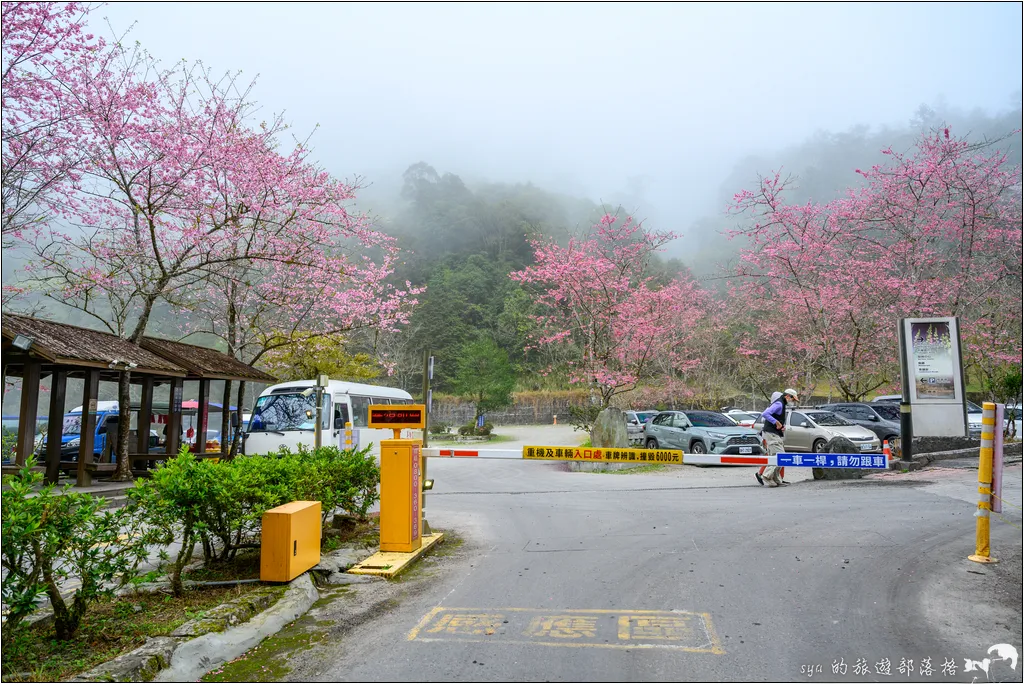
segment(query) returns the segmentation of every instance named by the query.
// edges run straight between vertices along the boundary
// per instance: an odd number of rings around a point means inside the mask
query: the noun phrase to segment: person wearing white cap
[[[761,435],[763,442],[767,445],[768,454],[774,456],[785,449],[783,439],[785,427],[786,409],[790,401],[795,404],[799,401],[797,391],[787,387],[779,397],[777,392],[772,395],[773,400],[771,404],[762,414],[764,421]],[[788,484],[783,481],[781,468],[775,466],[766,466],[763,473],[759,472],[754,475],[762,485],[765,479],[773,486]]]

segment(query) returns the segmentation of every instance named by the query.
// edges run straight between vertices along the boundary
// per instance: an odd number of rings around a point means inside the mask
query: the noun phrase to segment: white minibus
[[[300,380],[271,386],[264,390],[257,399],[244,434],[243,454],[268,454],[276,451],[283,445],[295,452],[300,443],[312,448],[315,442],[313,429],[316,419],[315,380]],[[406,404],[413,403],[411,394],[399,389],[333,380],[328,385],[323,391],[322,405],[321,440],[322,445],[342,445],[345,423],[351,422],[360,448],[373,443],[373,453],[379,458],[381,440],[393,438],[392,430],[367,428],[369,405]]]

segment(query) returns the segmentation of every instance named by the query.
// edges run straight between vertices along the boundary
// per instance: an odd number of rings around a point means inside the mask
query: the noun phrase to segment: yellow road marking
[[[701,653],[724,654],[724,649],[712,625],[710,614],[684,611],[589,609],[490,608],[485,609],[437,606],[427,613],[408,634],[408,641],[433,642],[447,641],[603,648],[649,648]]]

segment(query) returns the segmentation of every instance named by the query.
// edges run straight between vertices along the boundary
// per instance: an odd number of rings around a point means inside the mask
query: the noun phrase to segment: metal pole
[[[423,432],[422,443],[423,447],[428,447],[428,441],[429,415],[428,396],[430,385],[429,371],[430,349],[425,349],[423,355],[422,401],[425,407],[425,418]]]
[[[906,323],[904,318],[899,321],[899,337],[902,396],[900,407],[900,424],[901,428],[900,441],[900,459],[908,469],[912,459],[912,447],[913,431],[911,393],[911,371],[908,359],[910,350],[906,334]]]
[[[990,557],[990,519],[992,484],[994,435],[995,427],[995,404],[991,402],[984,402],[983,409],[981,447],[980,446],[978,480],[979,484],[978,491],[980,495],[976,514],[976,547],[975,554],[969,556],[969,560],[980,563],[993,563],[998,561]]]
[[[315,421],[314,432],[314,443],[315,449],[320,449],[322,444],[321,428],[322,418],[322,389],[318,384],[315,392],[316,402]]]

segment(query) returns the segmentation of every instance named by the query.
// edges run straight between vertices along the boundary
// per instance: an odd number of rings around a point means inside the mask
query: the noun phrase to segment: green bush
[[[58,640],[68,640],[75,634],[89,606],[100,598],[109,595],[127,583],[138,580],[135,573],[139,565],[147,556],[146,546],[157,539],[149,526],[144,526],[136,508],[128,507],[104,511],[105,499],[71,491],[68,484],[59,493],[53,484],[40,487],[34,496],[30,496],[42,482],[43,474],[31,470],[31,461],[15,475],[3,477],[3,485],[10,488],[2,497],[2,528],[3,600],[9,611],[3,639],[13,638],[19,624],[35,609],[35,601],[45,592],[54,611],[54,627]],[[78,584],[70,600],[60,593],[67,590],[69,580]]]
[[[380,472],[369,446],[359,451],[343,450],[333,446],[312,450],[300,445],[298,454],[291,454],[286,448],[278,452],[282,459],[295,458],[298,466],[293,500],[317,500],[322,502],[322,511],[324,522],[331,513],[339,508],[364,520],[369,510],[379,498],[378,490]]]
[[[197,459],[183,449],[178,457],[155,469],[150,479],[139,483],[128,495],[153,525],[165,531],[167,544],[171,539],[181,541],[180,551],[173,560],[164,555],[164,570],[170,575],[173,591],[179,595],[182,590],[181,573],[193,557],[195,545],[201,542],[205,564],[233,559],[240,548],[259,548],[262,515],[270,509],[295,500],[321,501],[323,523],[334,510],[340,509],[364,519],[378,497],[379,469],[369,447],[358,451],[344,450],[331,446],[313,450],[300,446],[297,453],[284,448],[274,454],[243,456],[217,463]]]
[[[429,429],[429,433],[433,435],[445,435],[449,434],[452,426],[450,424],[441,422],[431,423]]]
[[[489,436],[493,430],[493,424],[487,422],[481,427],[477,427],[476,421],[468,423],[460,427],[457,433],[461,436]]]
[[[204,551],[212,547],[209,542],[211,511],[221,508],[221,503],[230,499],[234,487],[226,479],[224,470],[210,460],[197,460],[184,444],[176,457],[152,469],[150,479],[141,480],[127,492],[130,506],[137,508],[150,525],[163,532],[162,544],[169,544],[176,540],[181,544],[175,559],[170,560],[165,551],[161,551],[162,569],[169,575],[173,593],[179,597],[183,591],[181,572],[191,562],[197,541],[203,540]]]

